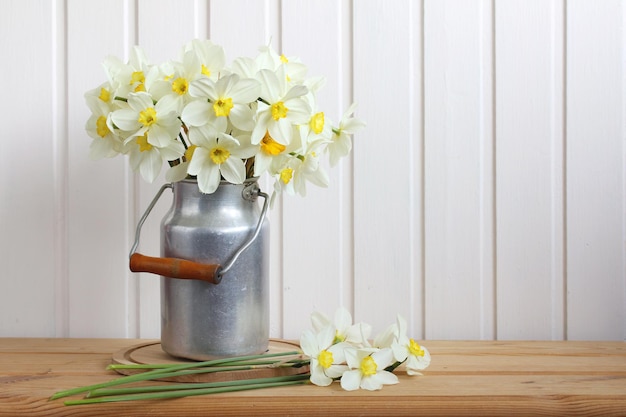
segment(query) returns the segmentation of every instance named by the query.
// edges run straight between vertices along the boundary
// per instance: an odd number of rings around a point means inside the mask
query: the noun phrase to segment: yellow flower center
[[[139,146],[140,152],[149,151],[154,147],[149,143],[148,144],[147,135],[146,133],[145,135],[137,137],[136,142]]]
[[[139,115],[138,121],[145,127],[151,126],[153,124],[157,122],[156,112],[154,108],[150,107],[140,112]]]
[[[360,367],[361,372],[364,376],[368,376],[376,374],[377,369],[377,365],[374,359],[370,356],[366,356],[361,362]]]
[[[110,132],[106,122],[107,118],[103,115],[102,115],[100,116],[99,116],[96,122],[96,131],[99,136],[103,138],[109,134]]]
[[[280,177],[281,181],[285,184],[287,184],[289,183],[293,176],[293,169],[291,168],[284,168],[280,173]]]
[[[135,87],[134,92],[145,92],[145,86],[142,82]]]
[[[281,54],[280,57],[281,62],[283,63],[287,63],[289,62],[287,57],[283,54]]]
[[[209,77],[211,76],[211,71],[203,64],[202,63],[201,69],[201,73],[206,76]]]
[[[211,159],[215,164],[219,165],[223,163],[230,157],[230,153],[227,149],[217,146],[216,147],[210,150],[209,155]]]
[[[180,95],[183,95],[187,93],[189,84],[188,81],[184,78],[180,77],[173,81],[172,86],[172,90],[176,93]]]
[[[269,155],[275,156],[283,152],[286,148],[285,146],[275,141],[269,134],[266,130],[266,133],[260,144],[261,150],[265,153]]]
[[[322,350],[319,354],[318,356],[318,360],[320,364],[323,368],[327,369],[333,364],[333,360],[334,360],[332,352],[330,352],[326,350]]]
[[[286,106],[285,107],[284,102],[280,101],[281,102],[274,103],[271,107],[271,112],[273,119],[277,121],[282,118],[286,118],[288,110]]]
[[[132,73],[130,83],[128,84],[140,83],[144,83],[145,81],[145,77],[143,71],[136,71]]]
[[[411,354],[411,355],[418,356],[424,356],[425,354],[424,350],[422,348],[418,343],[413,340],[415,339],[410,339],[409,350]]]
[[[107,89],[103,88],[101,88],[99,99],[103,101],[104,102],[109,102],[110,98],[110,93]]]
[[[233,107],[232,98],[224,98],[222,97],[213,103],[213,108],[217,117],[223,116],[225,117],[229,115],[230,111]]]
[[[321,133],[324,127],[324,121],[325,121],[323,112],[319,112],[314,115],[311,119],[309,123],[311,129],[314,133],[319,134]]]
[[[194,152],[197,147],[196,145],[190,145],[186,150],[184,154],[184,160],[186,161],[190,161]]]
[[[342,334],[337,330],[335,334],[335,337],[333,343],[334,344],[338,343],[343,342],[346,340],[347,336]]]

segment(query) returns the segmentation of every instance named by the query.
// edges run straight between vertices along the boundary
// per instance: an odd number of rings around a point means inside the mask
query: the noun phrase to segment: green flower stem
[[[217,368],[207,367],[199,369],[189,369],[166,372],[160,369],[118,378],[107,382],[72,389],[58,392],[49,399],[53,400],[98,389],[135,382],[138,382],[157,379],[169,378],[204,373],[212,373],[226,371],[235,371],[240,370],[253,369],[253,367],[221,367]]]
[[[86,397],[91,398],[106,396],[124,395],[141,393],[170,391],[198,389],[228,387],[279,382],[300,381],[306,380],[310,378],[310,373],[290,376],[271,377],[251,379],[215,382],[201,383],[192,383],[172,384],[149,386],[107,389],[97,389],[88,393]]]
[[[392,372],[399,366],[403,363],[404,363],[404,361],[400,362],[401,361],[396,361],[396,362],[384,369],[387,371]]]
[[[268,353],[257,355],[252,355],[229,358],[219,359],[208,361],[170,366],[166,368],[159,368],[138,374],[122,377],[106,382],[89,386],[76,388],[55,393],[50,399],[52,400],[61,398],[76,394],[82,393],[101,388],[133,382],[177,376],[199,373],[208,373],[229,370],[223,367],[216,371],[215,365],[226,365],[231,362],[238,362],[246,360],[295,355],[301,354],[298,350],[289,352],[273,353]],[[244,368],[239,367],[235,370],[240,370]]]
[[[64,403],[66,405],[81,405],[98,403],[127,401],[140,400],[163,399],[178,398],[189,396],[213,394],[248,390],[275,387],[309,383],[305,380],[292,381],[267,383],[211,388],[179,390],[173,391],[136,394],[103,397],[89,398],[78,400],[71,400]]]

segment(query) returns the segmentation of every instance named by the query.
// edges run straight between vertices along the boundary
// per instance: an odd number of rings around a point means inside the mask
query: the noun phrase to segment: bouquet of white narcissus
[[[371,326],[365,323],[353,324],[350,313],[344,308],[338,308],[333,321],[317,311],[311,315],[313,330],[304,330],[300,340],[302,352],[310,358],[310,380],[314,385],[327,386],[339,379],[342,388],[346,390],[355,390],[360,388],[368,390],[379,390],[385,385],[398,383],[398,377],[392,372],[403,363],[408,375],[421,375],[420,371],[428,367],[431,359],[428,349],[407,336],[407,325],[403,316],[397,315],[397,321],[370,342]]]
[[[256,59],[240,57],[227,66],[223,48],[207,40],[194,40],[183,48],[180,60],[151,65],[140,48],[133,48],[128,64],[113,57],[107,58],[103,65],[109,80],[84,95],[92,114],[86,125],[87,132],[93,139],[89,155],[95,159],[123,154],[129,155],[130,165],[151,183],[159,174],[165,161],[170,165],[165,177],[169,181],[178,181],[188,177],[195,177],[202,192],[213,193],[222,179],[235,184],[267,173],[275,179],[274,191],[305,195],[307,182],[322,186],[328,186],[328,177],[320,163],[320,157],[327,156],[332,167],[351,150],[351,135],[365,124],[352,116],[356,106],[351,105],[337,124],[332,124],[317,107],[315,94],[323,84],[323,78],[306,78],[307,67],[295,58],[287,58],[268,47],[261,47]]]

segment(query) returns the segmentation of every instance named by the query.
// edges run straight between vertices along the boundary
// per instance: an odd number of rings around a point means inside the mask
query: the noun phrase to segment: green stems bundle
[[[202,383],[166,384],[150,386],[139,386],[111,389],[111,387],[146,381],[162,380],[166,378],[170,379],[182,376],[195,374],[282,367],[300,367],[308,365],[309,361],[301,359],[287,359],[288,356],[299,355],[298,351],[270,353],[229,358],[186,364],[124,365],[111,365],[106,369],[125,369],[150,370],[140,373],[118,378],[107,382],[57,392],[49,399],[54,400],[78,394],[87,393],[83,399],[65,401],[64,405],[73,405],[140,400],[174,398],[196,395],[201,395],[230,392],[307,383],[310,376],[309,372],[297,375],[272,377],[230,381]]]

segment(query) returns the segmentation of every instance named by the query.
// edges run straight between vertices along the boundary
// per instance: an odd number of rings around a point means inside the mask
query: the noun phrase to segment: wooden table
[[[399,375],[400,383],[375,392],[362,391],[346,392],[337,384],[327,387],[305,385],[165,400],[141,401],[95,405],[65,406],[62,400],[48,400],[57,391],[106,381],[118,377],[116,373],[105,370],[115,351],[146,341],[134,339],[54,339],[0,338],[0,416],[26,415],[31,416],[190,416],[267,415],[278,416],[421,415],[532,415],[597,416],[626,415],[626,342],[548,342],[434,341],[424,342],[432,354],[432,364],[420,378]]]

